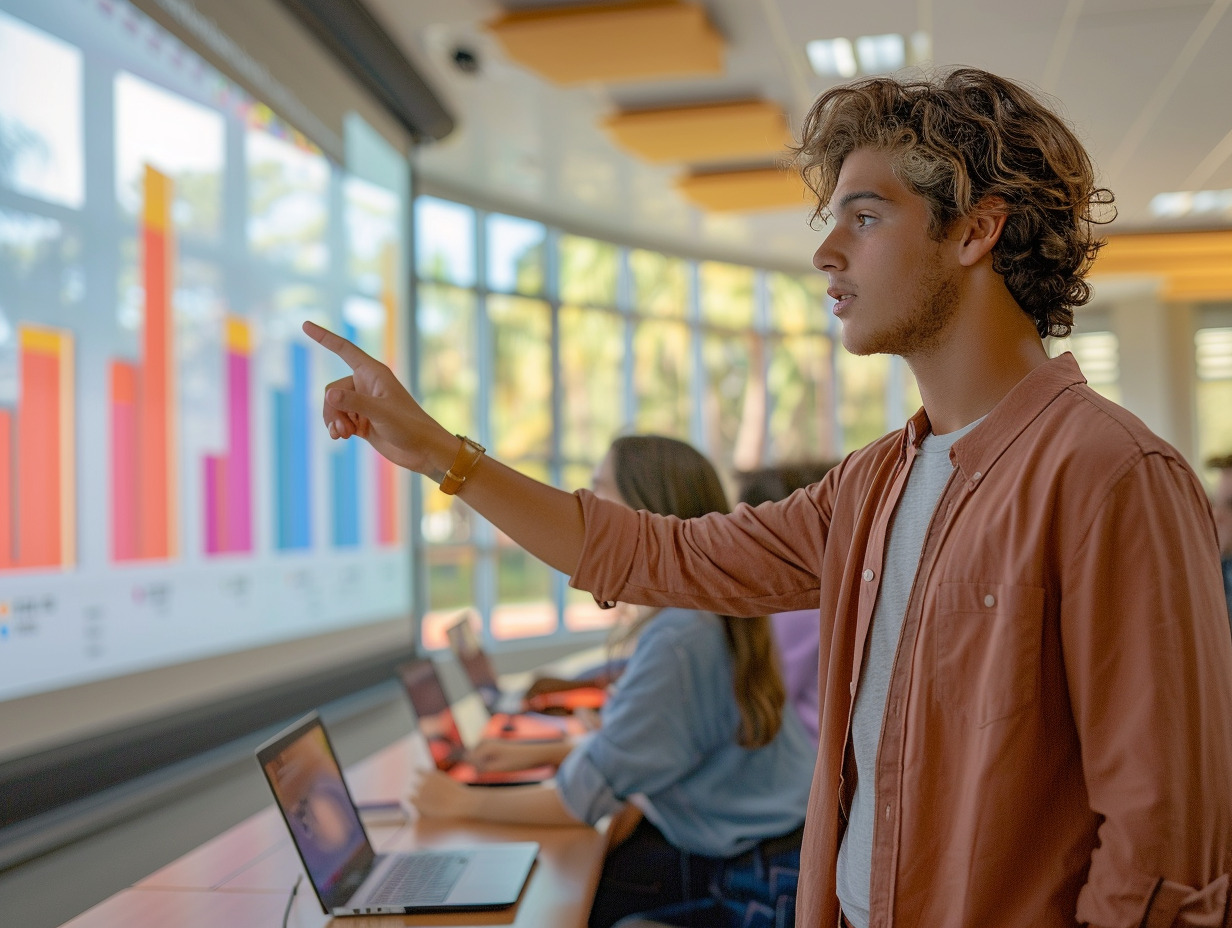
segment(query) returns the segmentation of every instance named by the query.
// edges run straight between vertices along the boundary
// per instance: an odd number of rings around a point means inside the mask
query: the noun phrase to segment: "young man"
[[[607,505],[584,490],[568,495],[518,475],[432,421],[385,368],[339,337],[308,324],[308,333],[348,362],[355,373],[327,389],[323,419],[336,439],[359,435],[404,467],[435,476],[518,542],[602,600],[756,615],[821,606],[819,754],[808,811],[797,922],[801,928],[920,926],[935,928],[1227,925],[1232,845],[1232,638],[1228,635],[1210,506],[1191,468],[1133,416],[1089,390],[1071,355],[1049,360],[1040,336],[1067,333],[1095,250],[1092,210],[1111,198],[1095,186],[1088,157],[1071,131],[1028,92],[986,72],[963,68],[930,83],[875,78],[828,91],[813,105],[796,159],[830,221],[813,263],[827,275],[848,351],[899,353],[918,379],[925,407],[902,429],[849,456],[819,483],[783,502],[680,523]]]

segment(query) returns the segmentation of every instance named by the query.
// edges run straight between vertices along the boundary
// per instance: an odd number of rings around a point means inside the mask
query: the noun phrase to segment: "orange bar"
[[[12,452],[12,413],[7,409],[0,409],[0,570],[13,566],[13,553],[12,549],[15,523],[12,501],[13,493]]]
[[[61,401],[61,379],[59,350],[62,336],[52,330],[19,327],[20,389],[17,422],[17,482],[20,492],[16,494],[17,564],[22,567],[57,566],[61,561],[62,532]]]
[[[111,463],[110,486],[112,557],[118,561],[132,560],[139,556],[138,485],[136,399],[138,374],[135,365],[120,361],[112,361],[110,368],[110,420]]]
[[[75,416],[75,362],[74,343],[71,333],[60,333],[59,362],[60,438],[59,442],[60,458],[60,480],[61,519],[60,534],[61,541],[60,562],[64,567],[74,564],[76,559],[76,481],[75,468],[76,460],[75,443],[76,439]]]
[[[147,165],[144,180],[143,242],[145,306],[141,370],[138,397],[139,547],[140,557],[165,558],[174,554],[174,527],[177,523],[174,477],[171,465],[174,447],[171,294],[172,289],[174,244],[171,228],[170,209],[173,196],[172,181]]]

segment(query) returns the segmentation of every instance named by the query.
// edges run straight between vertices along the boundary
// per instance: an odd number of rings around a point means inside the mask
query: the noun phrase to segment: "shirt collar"
[[[965,476],[986,473],[991,466],[1033,420],[1068,388],[1087,382],[1072,354],[1067,352],[1036,367],[1012,388],[988,414],[980,426],[957,441],[951,450],[951,458]],[[931,428],[925,409],[921,408],[908,422],[904,430],[903,453],[912,445],[917,451]]]

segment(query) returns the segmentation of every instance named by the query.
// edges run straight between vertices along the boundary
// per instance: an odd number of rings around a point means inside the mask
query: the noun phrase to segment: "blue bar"
[[[356,439],[342,443],[342,447],[331,454],[333,515],[333,544],[338,547],[355,547],[359,545],[359,498],[358,475],[359,443]]]
[[[284,550],[311,548],[311,464],[309,434],[310,397],[309,392],[309,354],[306,346],[296,344],[291,346],[292,379],[289,390],[274,390],[275,434],[275,467],[277,547]]]

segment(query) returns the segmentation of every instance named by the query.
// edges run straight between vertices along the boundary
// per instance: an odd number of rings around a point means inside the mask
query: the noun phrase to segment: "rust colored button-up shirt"
[[[955,467],[927,534],[894,662],[878,755],[870,903],[873,928],[1052,928],[1056,926],[1227,926],[1232,847],[1232,658],[1212,516],[1203,489],[1180,455],[1130,414],[1091,391],[1068,354],[1034,369],[951,452]],[[880,579],[888,524],[929,421],[921,410],[906,427],[849,456],[820,483],[779,502],[684,522],[630,511],[580,491],[587,539],[573,584],[598,598],[751,615],[821,606],[820,745],[808,811],[797,919],[799,928],[833,928],[839,919],[834,872],[854,767],[849,761],[849,722]]]

